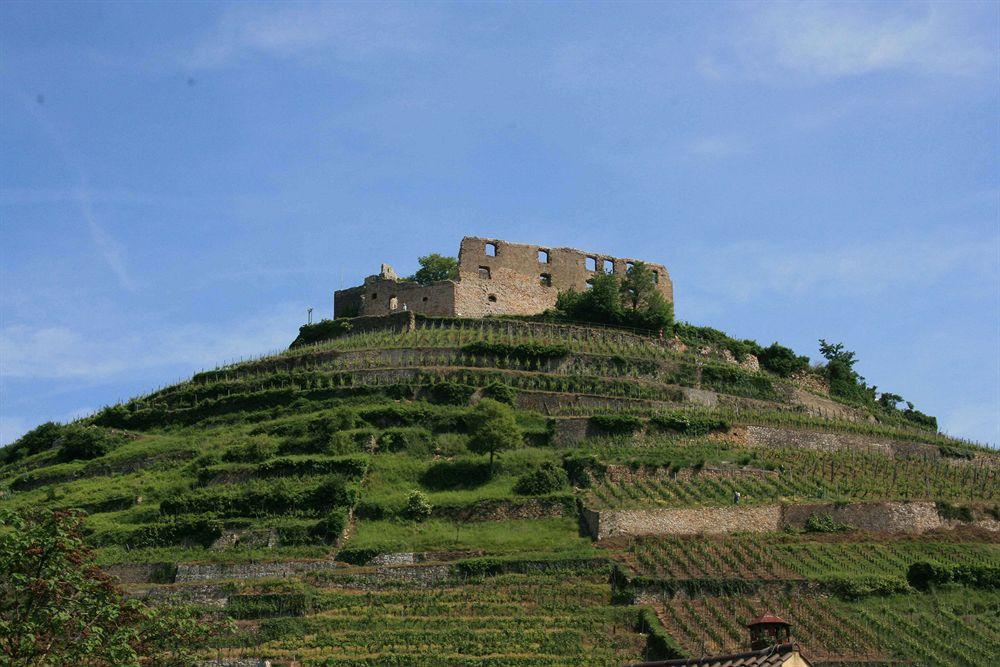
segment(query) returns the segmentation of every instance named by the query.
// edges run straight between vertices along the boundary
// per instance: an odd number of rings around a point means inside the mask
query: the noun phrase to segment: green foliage
[[[46,422],[26,433],[13,443],[0,449],[0,463],[12,463],[21,459],[55,447],[63,431],[63,426],[53,422]]]
[[[423,285],[444,280],[458,280],[459,274],[458,260],[454,257],[444,256],[436,253],[417,258],[421,268],[416,271],[409,279]]]
[[[538,468],[519,477],[514,486],[514,492],[523,495],[543,495],[564,489],[568,484],[568,477],[565,470],[551,462],[545,462]]]
[[[598,274],[589,280],[590,288],[580,294],[572,290],[558,293],[556,310],[570,320],[591,322],[615,326],[622,326],[653,330],[670,330],[673,326],[673,304],[669,302],[655,289],[648,289],[647,277],[651,283],[652,274],[644,266],[631,282],[628,277],[623,281],[613,274]]]
[[[426,495],[418,490],[412,490],[408,496],[403,514],[408,519],[419,522],[423,521],[430,517],[433,509],[431,504]]]
[[[356,548],[350,547],[339,550],[336,557],[337,561],[348,563],[354,565],[365,565],[384,552],[380,549],[376,548]]]
[[[971,460],[975,458],[975,451],[969,447],[962,446],[956,443],[939,443],[938,448],[941,456],[948,458],[957,458]]]
[[[277,446],[270,440],[262,436],[251,436],[248,442],[227,449],[221,456],[221,460],[228,462],[258,462],[263,461],[274,456],[277,451]]]
[[[754,374],[732,365],[706,365],[702,370],[702,386],[720,393],[739,395],[766,400],[774,400],[778,397],[772,381],[769,377],[759,374]]]
[[[355,491],[347,486],[347,481],[341,476],[335,475],[316,486],[295,486],[283,478],[272,481],[257,481],[237,488],[215,487],[194,490],[164,499],[160,505],[160,512],[164,515],[215,513],[223,517],[251,517],[274,516],[295,512],[309,512],[324,511],[329,508],[351,506],[355,501]]]
[[[229,597],[226,606],[226,613],[232,618],[241,620],[279,617],[286,616],[303,616],[311,609],[311,597],[303,593],[257,593],[255,594],[236,594]]]
[[[804,526],[806,532],[815,533],[832,533],[853,530],[853,526],[838,522],[829,513],[813,513],[807,519]]]
[[[680,433],[690,436],[697,436],[706,435],[712,432],[725,431],[731,427],[729,421],[723,418],[703,414],[677,413],[661,413],[652,415],[649,420],[651,424],[661,429]]]
[[[508,405],[515,406],[518,393],[517,389],[500,382],[493,382],[484,387],[482,394],[483,397],[492,399]]]
[[[906,575],[908,583],[914,588],[920,590],[928,590],[933,587],[943,585],[952,581],[953,573],[953,568],[948,565],[927,561],[919,561],[910,565]]]
[[[609,434],[627,435],[639,431],[642,427],[642,420],[633,415],[624,413],[605,413],[593,415],[589,418],[589,422],[596,428],[604,433]]]
[[[110,576],[97,567],[81,533],[83,515],[76,512],[43,512],[27,514],[0,512],[0,629],[0,656],[10,665],[43,665],[106,664],[136,666],[143,664],[191,664],[197,651],[213,636],[221,633],[225,626],[198,618],[185,608],[150,607],[135,599],[127,599]]]
[[[318,535],[331,542],[335,541],[343,534],[348,522],[348,513],[346,509],[342,507],[336,507],[328,512],[313,528],[313,532]]]
[[[590,486],[593,478],[602,478],[606,468],[595,454],[566,454],[563,458],[563,466],[567,473],[569,481],[576,487],[585,488]]]
[[[406,452],[413,456],[419,457],[426,456],[431,453],[433,445],[433,434],[425,428],[419,427],[396,427],[386,429],[378,436],[379,450],[387,452]]]
[[[470,451],[479,454],[489,454],[491,473],[494,469],[494,455],[499,452],[520,447],[523,443],[521,431],[512,409],[508,405],[484,397],[475,407],[470,417],[470,437],[468,445]]]
[[[462,351],[469,354],[482,355],[490,355],[496,357],[506,357],[529,361],[558,359],[566,356],[569,352],[569,348],[562,344],[521,343],[513,344],[485,341],[478,341],[462,346]]]
[[[339,318],[332,320],[325,319],[313,324],[307,324],[300,327],[298,336],[290,346],[290,350],[312,344],[337,338],[351,332],[353,325],[349,318]]]
[[[675,324],[674,331],[678,338],[687,346],[697,348],[707,347],[722,350],[728,350],[737,360],[741,360],[748,354],[760,355],[762,348],[756,341],[748,339],[741,340],[732,338],[720,330],[709,327],[696,326],[685,322]]]
[[[809,369],[809,357],[796,355],[791,349],[774,342],[769,346],[761,350],[757,355],[759,361],[762,368],[782,377],[788,377],[796,373]]]
[[[472,489],[481,486],[490,480],[492,473],[489,465],[481,461],[462,459],[448,461],[440,461],[433,464],[421,475],[420,481],[423,486],[432,490]]]
[[[946,520],[955,520],[965,522],[972,522],[975,518],[971,507],[967,506],[957,506],[945,501],[937,501],[936,508],[940,517]]]
[[[647,657],[651,660],[667,660],[687,658],[688,654],[663,627],[654,610],[649,607],[642,607],[639,614],[636,631],[647,634]]]
[[[431,385],[430,390],[430,394],[433,401],[437,403],[455,405],[466,405],[474,391],[473,387],[468,386],[449,381],[444,381]]]
[[[864,576],[851,578],[837,577],[829,577],[821,581],[824,588],[835,595],[848,600],[855,600],[872,596],[885,596],[909,592],[909,585],[902,578],[895,576]]]
[[[368,469],[368,458],[363,456],[347,456],[331,458],[327,457],[305,456],[288,456],[271,459],[262,463],[257,466],[257,472],[262,477],[279,477],[329,475],[339,475],[349,479],[360,479]]]

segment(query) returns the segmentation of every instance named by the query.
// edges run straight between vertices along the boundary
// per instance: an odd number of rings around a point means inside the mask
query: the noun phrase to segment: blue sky
[[[779,341],[817,359],[817,338],[842,341],[860,357],[859,369],[872,383],[910,399],[955,435],[1000,443],[1000,191],[998,187],[998,3],[820,3],[130,4],[5,2],[0,14],[0,443],[44,421],[69,419],[236,357],[285,347],[311,307],[328,316],[334,290],[376,271],[382,260],[410,273],[420,253],[455,253],[463,234],[575,247],[662,262],[672,271],[678,317],[764,342]]]

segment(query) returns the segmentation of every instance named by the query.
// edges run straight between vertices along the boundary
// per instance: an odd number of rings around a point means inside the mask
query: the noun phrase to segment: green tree
[[[645,306],[653,294],[660,295],[656,288],[656,283],[653,271],[643,262],[637,261],[627,269],[625,278],[620,282],[620,291],[623,298],[633,311],[639,310],[640,306]]]
[[[807,369],[809,364],[809,358],[805,356],[798,356],[790,349],[775,342],[758,352],[758,358],[762,367],[782,377],[787,377],[797,372]]]
[[[420,284],[426,284],[443,280],[458,280],[458,260],[453,257],[444,256],[437,253],[433,253],[425,256],[417,258],[421,268],[410,278]]]
[[[185,665],[194,663],[196,651],[203,647],[210,637],[222,631],[222,625],[200,619],[189,611],[175,607],[150,607],[137,600],[127,600],[115,582],[94,563],[91,550],[85,545],[80,531],[84,514],[74,510],[25,513],[0,512],[0,619],[0,654],[8,660],[5,664],[30,666],[53,665]]]
[[[512,408],[495,400],[484,398],[478,402],[471,415],[470,436],[468,447],[472,452],[480,454],[490,454],[490,475],[495,473],[494,457],[497,452],[517,448],[522,444],[523,439]]]

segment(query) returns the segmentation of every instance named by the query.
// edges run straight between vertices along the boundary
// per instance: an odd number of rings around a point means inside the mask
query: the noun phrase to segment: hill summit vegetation
[[[744,623],[765,610],[785,617],[814,664],[992,664],[999,636],[997,454],[937,432],[936,420],[856,374],[857,354],[822,340],[818,365],[776,342],[766,347],[678,321],[637,263],[626,276],[598,275],[586,292],[561,294],[556,309],[537,317],[468,319],[413,316],[403,328],[392,318],[343,319],[304,326],[287,352],[219,367],[68,424],[43,424],[0,452],[0,565],[0,648],[18,664],[186,664],[259,658],[286,665],[507,665],[608,664],[745,649]],[[451,268],[434,258],[413,279],[436,280]]]

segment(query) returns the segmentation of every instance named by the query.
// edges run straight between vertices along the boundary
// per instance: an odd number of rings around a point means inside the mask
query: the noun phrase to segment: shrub
[[[956,520],[967,523],[974,521],[974,517],[972,509],[967,506],[956,506],[944,501],[938,501],[936,506],[939,516],[946,520]]]
[[[418,490],[414,490],[408,495],[406,505],[403,512],[405,517],[415,521],[420,522],[430,517],[432,511],[432,507],[426,495]]]
[[[851,578],[832,577],[823,581],[824,586],[835,595],[850,600],[854,600],[870,596],[885,596],[907,592],[908,588],[907,582],[897,577],[876,575]]]
[[[566,454],[563,459],[563,466],[567,473],[569,481],[577,487],[586,488],[590,486],[592,477],[602,477],[604,472],[604,466],[600,462],[597,455],[591,454],[580,455],[578,454]]]
[[[277,449],[276,445],[264,436],[252,436],[248,442],[227,449],[222,455],[221,460],[228,462],[258,462],[263,461],[271,457],[276,453]]]
[[[381,549],[375,548],[346,548],[339,551],[336,556],[336,560],[354,565],[365,565],[378,556],[385,552]]]
[[[563,489],[568,485],[568,477],[565,470],[551,462],[545,462],[537,469],[519,477],[514,486],[514,492],[523,495],[543,495]]]
[[[722,418],[705,415],[690,415],[682,413],[661,413],[650,418],[650,423],[662,429],[673,431],[693,436],[705,435],[717,431],[725,431],[730,427],[730,423]]]
[[[970,460],[974,459],[974,451],[970,448],[955,444],[946,443],[942,443],[937,446],[941,456],[949,458],[958,458]]]
[[[853,526],[838,522],[829,514],[812,513],[807,519],[804,527],[806,532],[823,533],[829,533],[853,530]]]
[[[946,565],[927,561],[919,561],[910,565],[907,572],[907,581],[914,588],[921,590],[928,590],[932,587],[943,585],[952,581],[952,568]]]
[[[361,452],[367,450],[377,438],[377,431],[372,428],[360,428],[333,433],[320,451],[334,455],[340,455]]]
[[[9,446],[0,449],[0,463],[10,463],[46,450],[56,446],[58,440],[62,434],[64,427],[54,422],[47,422],[26,433]]]
[[[568,347],[562,344],[522,343],[512,344],[484,341],[477,341],[466,345],[461,348],[463,352],[476,355],[490,355],[496,357],[509,357],[527,361],[542,360],[547,360],[565,357],[570,351]]]
[[[353,325],[349,319],[339,318],[332,320],[324,319],[317,323],[300,326],[298,337],[290,344],[290,349],[337,338],[352,331]]]
[[[441,461],[433,464],[421,475],[420,482],[426,488],[437,491],[446,490],[475,488],[489,481],[491,477],[489,464],[476,460],[460,459],[452,461]]]
[[[603,432],[611,434],[631,434],[641,429],[642,425],[642,421],[634,415],[624,414],[607,413],[594,415],[589,418],[589,422],[598,429]]]
[[[59,439],[59,458],[64,461],[81,460],[89,460],[102,456],[110,451],[120,441],[101,428],[97,427],[84,427],[76,425],[68,425],[63,427],[63,431]]]
[[[795,373],[809,369],[809,358],[805,356],[798,356],[790,349],[775,342],[761,350],[757,356],[762,368],[782,377],[789,377]]]
[[[449,381],[445,381],[431,385],[429,391],[432,400],[437,403],[456,405],[466,405],[472,394],[475,388]]]
[[[492,382],[483,389],[482,393],[483,397],[489,398],[512,406],[516,406],[517,389],[508,385],[498,382]]]
[[[399,427],[384,430],[378,438],[380,450],[392,452],[405,451],[414,456],[425,456],[430,453],[432,444],[432,433],[425,428],[417,427]]]
[[[764,399],[774,399],[776,395],[772,381],[766,376],[750,373],[732,365],[726,366],[706,365],[702,371],[702,385],[708,388],[718,392]]]
[[[346,509],[342,508],[336,508],[328,512],[328,513],[314,525],[312,532],[330,542],[335,542],[343,534],[348,522],[348,513]]]

